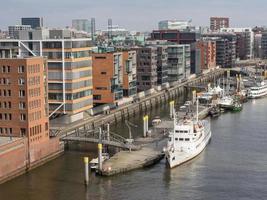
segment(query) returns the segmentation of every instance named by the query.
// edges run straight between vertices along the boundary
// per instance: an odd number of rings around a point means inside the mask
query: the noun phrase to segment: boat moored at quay
[[[201,153],[205,148],[211,138],[210,124],[209,120],[198,120],[198,110],[196,119],[187,115],[182,119],[178,119],[176,115],[174,118],[174,126],[173,130],[169,132],[169,138],[166,149],[164,147],[165,156],[169,166],[171,168],[178,166],[192,159]]]

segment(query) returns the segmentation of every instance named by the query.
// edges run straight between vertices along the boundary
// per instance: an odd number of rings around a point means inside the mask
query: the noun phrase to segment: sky
[[[267,25],[267,0],[41,0],[0,0],[0,29],[6,30],[8,25],[13,25],[20,24],[20,17],[38,17],[40,16],[44,18],[44,23],[46,27],[62,27],[71,26],[71,20],[82,18],[89,19],[93,17],[96,19],[96,29],[102,29],[106,27],[108,18],[112,18],[113,23],[129,30],[146,31],[150,31],[157,28],[158,21],[168,19],[192,20],[193,25],[200,26],[198,25],[209,26],[209,16],[225,16],[230,17],[230,25],[233,27],[243,27]]]

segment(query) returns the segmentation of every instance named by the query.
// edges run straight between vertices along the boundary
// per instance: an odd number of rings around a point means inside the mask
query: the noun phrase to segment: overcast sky
[[[113,19],[113,24],[117,24],[130,30],[148,31],[157,28],[158,21],[165,19],[180,19],[185,20],[192,19],[193,25],[209,25],[209,16],[229,16],[231,26],[242,26],[267,25],[267,0],[41,0],[0,0],[0,29],[6,29],[8,25],[20,24],[20,17],[25,17],[40,16],[44,17],[45,26],[50,27],[63,27],[71,25],[71,20],[77,18],[88,18],[95,17],[97,29],[106,27],[108,17]]]

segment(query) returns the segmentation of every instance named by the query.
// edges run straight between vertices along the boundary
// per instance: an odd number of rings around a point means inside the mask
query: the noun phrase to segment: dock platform
[[[164,156],[162,152],[157,150],[150,147],[143,147],[141,150],[129,152],[130,151],[122,151],[116,154],[111,158],[103,163],[103,169],[101,173],[101,175],[106,176],[110,176],[122,173],[141,168],[150,166],[160,161]]]

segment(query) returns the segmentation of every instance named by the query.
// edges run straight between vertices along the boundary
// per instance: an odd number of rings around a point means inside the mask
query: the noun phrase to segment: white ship
[[[183,118],[185,119],[178,120],[174,117],[174,129],[169,134],[169,138],[167,146],[164,150],[166,159],[171,169],[172,168],[182,164],[192,159],[201,153],[204,149],[208,143],[211,137],[210,122],[206,120],[200,120],[191,118],[187,116]],[[198,110],[197,115],[198,117]]]
[[[255,86],[249,88],[248,94],[248,98],[255,99],[255,98],[259,98],[267,95],[267,83],[264,81],[263,81],[259,83]]]
[[[234,105],[234,99],[230,96],[223,96],[220,100],[219,98],[218,104],[221,108],[228,109],[232,109]]]

